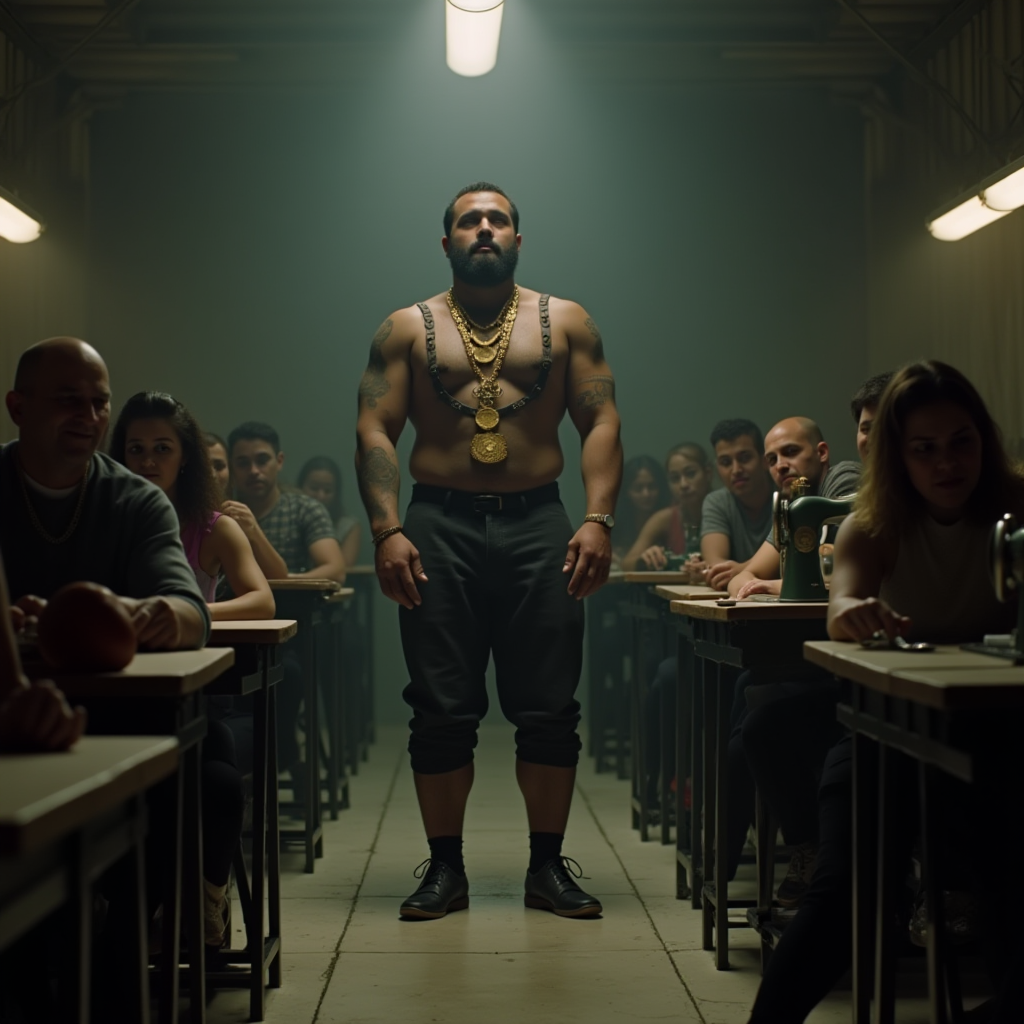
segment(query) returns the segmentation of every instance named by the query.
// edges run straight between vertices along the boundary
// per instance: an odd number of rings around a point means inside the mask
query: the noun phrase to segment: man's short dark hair
[[[519,213],[515,204],[504,190],[492,183],[481,181],[466,186],[459,190],[446,209],[444,216],[444,230],[446,238],[450,236],[454,220],[454,206],[461,197],[468,194],[482,192],[491,192],[501,195],[508,201],[514,230],[518,235],[519,223]]]
[[[248,421],[233,429],[229,435],[227,451],[229,458],[233,456],[233,450],[237,442],[244,440],[248,441],[255,440],[263,441],[271,445],[276,456],[281,450],[279,436],[276,430],[268,424],[256,421]]]
[[[748,419],[737,418],[723,420],[717,423],[713,429],[710,438],[710,443],[713,450],[719,441],[734,441],[740,437],[745,436],[750,437],[759,453],[763,456],[764,450],[763,435],[757,425]]]
[[[895,371],[889,371],[871,377],[861,385],[851,400],[851,409],[854,421],[858,422],[864,408],[877,408],[882,396]]]

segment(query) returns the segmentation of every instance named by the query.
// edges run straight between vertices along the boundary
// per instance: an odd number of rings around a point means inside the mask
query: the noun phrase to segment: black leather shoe
[[[424,878],[417,890],[403,902],[400,908],[400,917],[415,919],[440,919],[450,912],[468,908],[469,902],[467,877],[456,873],[451,867],[443,862],[429,859],[418,866],[414,873],[415,877]]]
[[[583,877],[581,869],[577,862],[566,856],[546,862],[536,873],[527,873],[525,884],[525,905],[530,908],[548,910],[559,916],[577,918],[589,918],[601,915],[603,908],[599,900],[583,891],[575,882],[572,876]],[[573,872],[572,865],[578,870]]]

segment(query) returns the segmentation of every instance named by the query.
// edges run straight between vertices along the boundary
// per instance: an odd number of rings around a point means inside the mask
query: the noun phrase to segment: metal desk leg
[[[895,979],[896,957],[893,941],[892,919],[894,908],[891,901],[888,874],[888,864],[895,818],[900,811],[887,784],[887,778],[893,768],[893,759],[899,755],[883,744],[879,751],[878,790],[878,822],[875,930],[876,940],[875,983],[875,1024],[895,1024]]]
[[[671,791],[676,745],[676,714],[668,714],[676,693],[674,687],[666,685],[660,688],[659,696],[660,706],[660,780],[659,789],[661,812],[661,843],[667,846],[671,841],[671,827],[669,810],[672,796]],[[677,835],[683,824],[677,811],[676,820]],[[677,778],[677,790],[681,787]]]
[[[267,729],[268,733],[267,756],[267,812],[268,922],[270,935],[281,938],[280,891],[280,852],[277,727],[276,687],[270,687],[267,694]],[[277,956],[270,963],[268,983],[270,988],[279,988],[281,984],[281,968],[282,952],[279,948]]]
[[[703,697],[702,734],[703,762],[703,794],[702,805],[704,818],[702,828],[702,861],[705,883],[717,882],[714,840],[717,830],[715,814],[717,809],[715,787],[717,756],[717,733],[716,722],[717,700],[717,678],[716,667],[705,659],[700,659]],[[715,949],[714,934],[715,910],[714,901],[704,898],[702,902],[702,949],[709,950]]]
[[[642,619],[633,618],[633,675],[630,688],[630,702],[632,789],[631,811],[632,827],[639,830],[641,841],[646,842],[649,838],[649,809],[647,799],[645,721],[646,688],[644,651],[645,635],[645,624]]]
[[[704,866],[702,839],[703,817],[705,803],[704,734],[705,695],[703,680],[703,660],[696,657],[692,642],[687,644],[691,694],[690,721],[691,754],[689,763],[691,804],[689,815],[689,833],[691,856],[691,908],[701,909],[703,898]]]
[[[194,743],[183,755],[185,805],[183,809],[182,837],[183,841],[183,925],[189,948],[189,992],[190,998],[189,1017],[193,1024],[203,1024],[205,1017],[206,994],[203,895],[203,876],[201,802],[201,743]]]
[[[853,969],[852,1004],[854,1024],[870,1024],[872,981],[871,963],[873,948],[873,908],[870,903],[870,890],[866,883],[867,866],[877,854],[873,827],[869,824],[877,794],[868,784],[869,773],[867,761],[875,755],[874,744],[854,731],[852,738],[853,814]]]
[[[715,963],[718,970],[729,969],[728,953],[729,941],[728,912],[728,764],[730,715],[734,688],[724,682],[722,664],[716,663],[714,667],[717,692],[716,739],[716,757],[715,764],[717,775],[715,790],[716,794],[715,825],[715,877],[716,891],[715,924]]]
[[[685,781],[690,757],[692,753],[690,740],[691,726],[690,685],[693,676],[687,677],[686,637],[679,635],[677,645],[677,653],[675,733],[676,791],[674,798],[676,813],[676,899],[686,899],[692,895],[691,884],[696,884],[696,880],[688,876],[684,859],[693,865],[692,821],[688,818],[685,806]]]
[[[137,949],[136,963],[137,977],[131,983],[139,1010],[139,1024],[150,1024],[149,948],[149,912],[146,887],[145,845],[147,814],[145,796],[141,794],[135,800],[134,814],[137,824],[134,843],[129,854],[132,898],[137,929],[136,945]]]
[[[943,876],[942,853],[943,844],[940,824],[942,807],[938,769],[919,761],[918,775],[921,810],[922,852],[922,871],[928,918],[927,943],[928,981],[931,1024],[947,1024],[949,1017],[947,1012],[946,973],[948,962],[946,958],[944,910],[940,880]]]
[[[175,787],[174,816],[170,831],[170,848],[163,888],[162,945],[158,1013],[161,1024],[179,1024],[179,962],[180,930],[182,907],[182,834],[185,776],[183,757],[172,783]]]
[[[267,750],[269,740],[267,706],[269,689],[269,657],[263,656],[262,685],[254,695],[253,708],[254,751],[253,758],[253,829],[250,915],[245,922],[250,963],[250,1021],[262,1021],[265,1016],[264,969],[264,875],[266,867],[267,837],[266,833],[267,817],[268,763]]]

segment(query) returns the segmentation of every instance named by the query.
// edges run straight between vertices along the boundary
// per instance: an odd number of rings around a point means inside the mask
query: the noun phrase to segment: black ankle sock
[[[546,862],[560,857],[564,835],[546,832],[531,832],[529,837],[530,841],[530,861],[528,870],[531,874],[537,872]]]
[[[440,836],[428,840],[431,858],[446,864],[460,875],[465,874],[464,862],[462,851],[463,841],[462,836]]]

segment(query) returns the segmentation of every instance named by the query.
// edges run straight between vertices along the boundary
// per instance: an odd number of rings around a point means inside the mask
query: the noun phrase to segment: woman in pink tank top
[[[218,493],[202,431],[190,411],[169,395],[157,392],[141,392],[129,399],[120,413],[111,438],[111,456],[137,474],[148,478],[168,495],[178,514],[183,547],[213,620],[271,619],[276,611],[271,589],[255,560],[248,540],[238,523],[216,511]],[[219,575],[224,574],[235,596],[219,603],[214,599]]]
[[[704,566],[700,563],[700,529],[702,504],[712,484],[711,468],[705,450],[696,443],[689,442],[673,446],[666,459],[666,470],[672,505],[656,512],[648,519],[622,563],[626,571],[667,568],[669,555],[687,556],[692,559],[694,569],[698,571]]]

